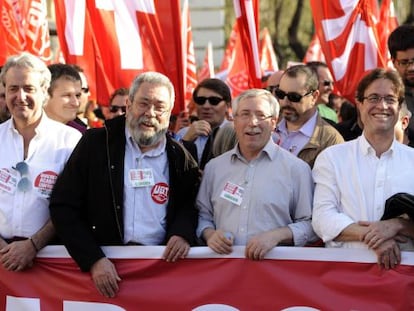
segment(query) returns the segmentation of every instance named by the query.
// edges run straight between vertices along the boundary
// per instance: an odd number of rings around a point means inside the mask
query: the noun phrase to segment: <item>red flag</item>
[[[303,60],[303,63],[314,61],[326,62],[325,57],[323,53],[319,39],[316,33],[314,35],[310,43],[306,53]]]
[[[234,7],[238,25],[239,35],[237,39],[233,58],[226,81],[232,90],[232,95],[236,96],[241,92],[249,88],[261,88],[261,74],[258,46],[258,0],[233,0]]]
[[[214,78],[215,75],[214,70],[213,51],[211,42],[208,42],[206,49],[203,63],[203,67],[200,70],[198,76],[199,81],[201,81],[208,78]]]
[[[386,67],[386,63],[384,58],[379,51],[379,41],[376,22],[377,20],[377,4],[376,0],[354,0],[345,2],[338,0],[311,0],[311,4],[315,26],[328,65],[335,78],[336,84],[341,94],[351,101],[355,101],[355,90],[361,78],[369,71],[378,67]]]
[[[91,86],[91,90],[96,89],[96,96],[99,103],[107,105],[109,96],[116,88],[129,86],[133,78],[138,74],[145,71],[158,71],[168,76],[174,84],[176,92],[176,104],[174,108],[174,113],[178,113],[184,107],[183,64],[183,55],[181,33],[181,21],[180,0],[162,1],[147,0],[135,1],[100,0],[87,0],[85,6],[85,1],[75,1],[55,0],[57,28],[62,51],[67,63],[76,63],[84,68],[89,80],[95,80],[96,86]]]
[[[195,57],[194,46],[192,36],[191,22],[190,17],[188,4],[188,0],[185,0],[183,4],[182,23],[183,52],[184,50],[187,53],[183,53],[184,58],[183,61],[184,71],[183,69],[184,77],[185,94],[186,106],[191,100],[193,91],[198,83],[197,79],[196,70],[196,62]]]
[[[260,41],[260,66],[262,71],[265,72],[273,72],[279,70],[275,52],[273,46],[271,37],[269,32],[267,28],[265,27],[262,31],[262,37]]]
[[[390,68],[394,68],[389,51],[388,46],[388,38],[390,34],[394,29],[398,27],[399,23],[395,12],[394,4],[392,0],[383,0],[381,4],[380,11],[378,27],[378,31],[380,42],[380,49],[384,57],[387,61],[387,66]]]
[[[238,28],[237,21],[236,21],[233,26],[226,48],[220,68],[220,71],[224,71],[228,70],[229,66],[231,63],[234,56],[234,52],[237,38],[239,36],[239,32]]]
[[[47,63],[50,63],[52,59],[50,44],[49,31],[47,19],[47,11],[46,0],[4,0],[0,2],[1,15],[2,15],[0,26],[0,35],[2,39],[0,45],[0,63],[3,64],[9,56],[17,54],[25,51],[37,56]]]

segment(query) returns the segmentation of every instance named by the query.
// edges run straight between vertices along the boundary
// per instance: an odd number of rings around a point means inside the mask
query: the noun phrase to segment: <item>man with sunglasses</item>
[[[319,82],[318,86],[319,94],[317,101],[317,107],[319,115],[330,123],[332,122],[334,124],[338,123],[338,116],[335,110],[328,106],[329,102],[329,97],[333,90],[334,86],[334,81],[331,73],[326,63],[318,61],[314,61],[306,63],[306,65],[316,72]]]
[[[109,101],[109,114],[108,119],[111,119],[118,116],[123,115],[125,114],[126,110],[126,105],[128,98],[129,91],[128,88],[117,88],[111,95]]]
[[[212,148],[215,135],[219,129],[226,121],[226,117],[229,112],[229,108],[231,101],[231,93],[229,88],[223,81],[213,78],[203,80],[197,85],[193,93],[193,99],[196,105],[198,120],[193,122],[189,126],[178,131],[177,136],[181,141],[184,146],[198,162],[201,170],[205,165],[212,157]]]
[[[396,141],[395,134],[395,125],[400,117],[401,106],[404,100],[404,85],[397,71],[377,68],[371,71],[357,84],[356,99],[364,129],[361,137],[326,149],[317,157],[313,171],[313,175],[315,183],[314,206],[312,221],[314,230],[324,240],[326,247],[349,248],[367,248],[376,253],[378,266],[387,269],[394,268],[401,262],[401,249],[414,251],[414,220],[396,213],[395,218],[383,219],[386,200],[398,193],[414,194],[414,180],[411,175],[414,170],[414,150]]]
[[[319,95],[318,84],[318,78],[316,74],[309,66],[303,65],[296,65],[287,69],[283,75],[280,81],[279,87],[275,90],[275,94],[279,101],[281,106],[281,114],[282,118],[273,134],[273,138],[276,143],[293,154],[297,156],[306,162],[312,167],[317,156],[321,151],[329,146],[340,143],[344,141],[339,132],[338,132],[317,113],[316,102]]]
[[[245,257],[254,260],[261,260],[272,249],[278,245],[289,245],[302,246],[316,237],[311,227],[311,211],[313,192],[313,183],[309,166],[272,142],[271,134],[276,124],[279,112],[278,102],[269,91],[261,89],[251,89],[240,94],[232,103],[234,115],[234,127],[238,141],[234,148],[207,163],[197,199],[197,205],[200,210],[197,232],[212,250],[220,254],[230,254],[234,245],[246,245]]]
[[[1,81],[4,85],[6,103],[12,118],[0,125],[1,154],[0,159],[0,264],[9,271],[20,271],[31,267],[37,252],[51,241],[54,235],[54,229],[50,219],[49,208],[49,198],[57,177],[81,136],[79,132],[72,128],[49,118],[42,109],[48,97],[47,91],[50,83],[51,74],[46,65],[37,57],[27,53],[10,57],[2,68]]]
[[[395,68],[398,72],[403,80],[405,87],[405,100],[408,108],[414,115],[414,25],[404,24],[396,28],[390,35],[388,39],[388,45],[392,61]],[[414,142],[414,118],[411,117],[408,128],[408,137],[411,142]]]
[[[195,234],[198,212],[194,205],[200,177],[197,164],[182,145],[167,136],[169,121],[175,98],[173,85],[165,75],[155,72],[145,72],[135,78],[130,88],[126,114],[106,121],[104,128],[94,129],[87,131],[75,149],[57,182],[50,201],[51,216],[58,235],[83,272],[89,271],[96,287],[101,294],[107,297],[113,297],[118,293],[120,279],[114,263],[107,258],[101,246],[108,245],[166,245],[163,256],[166,261],[173,262],[187,255],[191,246],[195,241]]]

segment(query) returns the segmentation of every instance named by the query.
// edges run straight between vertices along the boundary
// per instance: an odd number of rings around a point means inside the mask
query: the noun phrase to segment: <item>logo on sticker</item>
[[[37,188],[41,195],[48,196],[50,196],[51,193],[58,176],[55,172],[51,171],[44,171],[37,176],[34,183],[35,187]]]
[[[169,191],[169,187],[168,184],[164,183],[158,183],[154,185],[151,190],[151,196],[154,202],[158,203],[159,204],[163,204],[167,202],[168,198]]]

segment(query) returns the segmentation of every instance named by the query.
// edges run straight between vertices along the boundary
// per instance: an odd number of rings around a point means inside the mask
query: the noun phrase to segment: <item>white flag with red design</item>
[[[236,44],[237,37],[239,37],[239,32],[238,28],[237,21],[233,24],[233,27],[227,44],[219,71],[224,71],[228,70],[230,63],[231,63],[234,56],[234,52]]]
[[[194,45],[192,37],[192,31],[190,15],[189,11],[188,0],[185,0],[183,4],[182,23],[183,52],[185,50],[183,62],[184,69],[183,69],[185,85],[185,95],[186,105],[191,100],[193,91],[197,85],[196,62],[195,58]]]
[[[303,60],[303,63],[307,63],[313,61],[327,62],[326,61],[325,56],[324,56],[320,42],[318,37],[315,33],[309,45],[306,53]]]
[[[355,101],[355,90],[360,80],[366,73],[375,68],[379,67],[386,68],[386,62],[379,49],[379,39],[377,31],[377,4],[376,0],[350,0],[346,1],[334,0],[311,0],[311,4],[315,26],[328,65],[335,78],[336,85],[343,96],[352,101]]]
[[[258,0],[233,0],[234,7],[238,25],[239,35],[236,40],[235,48],[232,60],[226,81],[232,91],[232,96],[238,96],[241,92],[250,88],[261,88],[261,78],[262,74],[260,66],[258,43]]]
[[[388,38],[392,31],[399,25],[395,10],[394,4],[392,0],[383,0],[381,4],[379,16],[378,31],[379,36],[380,40],[380,48],[382,52],[384,57],[387,61],[388,68],[394,68],[389,51],[388,46]]]
[[[265,72],[273,72],[279,70],[278,64],[275,51],[274,50],[271,37],[268,29],[266,27],[262,30],[261,34],[260,47],[260,66],[262,71]]]
[[[12,55],[19,54],[25,51],[39,57],[48,64],[52,61],[49,32],[47,17],[47,8],[46,0],[2,0],[0,3],[1,16],[0,29],[0,64],[4,64],[7,58]]]
[[[107,105],[110,94],[119,87],[129,87],[134,77],[145,71],[157,71],[167,75],[175,86],[177,103],[174,107],[175,114],[184,108],[183,50],[181,35],[181,19],[180,0],[161,1],[147,0],[131,0],[127,1],[111,0],[88,0],[84,1],[62,0],[55,0],[57,30],[62,51],[67,63],[75,63],[84,68],[90,82],[91,91],[95,92],[98,103]]]
[[[201,81],[208,78],[214,78],[215,76],[214,68],[213,53],[212,43],[210,42],[209,41],[205,51],[205,57],[204,55],[203,65],[200,70],[198,76],[199,81]]]

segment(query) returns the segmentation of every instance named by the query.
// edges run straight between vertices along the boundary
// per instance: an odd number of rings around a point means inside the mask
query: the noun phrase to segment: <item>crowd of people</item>
[[[207,246],[219,254],[230,254],[234,245],[244,245],[246,259],[262,260],[271,249],[279,245],[366,248],[374,251],[380,268],[391,269],[401,263],[401,250],[414,251],[414,225],[409,213],[388,200],[402,194],[401,200],[414,195],[414,180],[410,177],[414,162],[412,114],[414,110],[414,26],[402,25],[389,36],[390,53],[396,70],[376,68],[359,80],[354,105],[334,94],[334,79],[325,63],[315,62],[293,66],[269,76],[266,89],[248,89],[233,99],[229,87],[222,80],[211,78],[201,81],[193,92],[194,115],[192,119],[185,111],[172,117],[175,98],[174,87],[168,77],[158,72],[146,72],[137,76],[127,88],[121,88],[112,93],[108,107],[97,108],[90,102],[87,78],[78,66],[63,64],[47,65],[27,52],[9,58],[0,71],[0,140],[3,146],[0,158],[0,263],[3,269],[19,272],[31,268],[38,251],[49,244],[63,244],[83,272],[89,272],[98,291],[106,297],[114,297],[119,290],[120,276],[114,263],[106,257],[102,245],[165,245],[163,260],[173,262],[186,257],[192,246]],[[394,208],[394,213],[385,213],[387,208]]]

